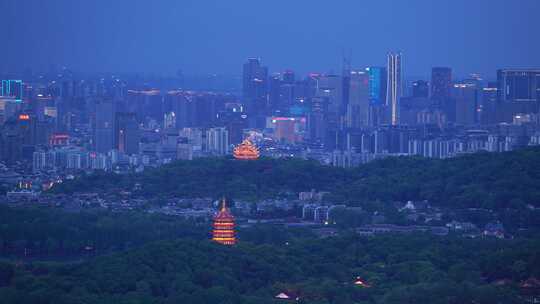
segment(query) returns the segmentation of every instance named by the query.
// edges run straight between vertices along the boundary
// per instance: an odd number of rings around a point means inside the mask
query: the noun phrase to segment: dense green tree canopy
[[[404,236],[384,236],[373,238],[344,237],[321,240],[304,238],[284,244],[267,244],[255,245],[244,241],[233,247],[227,247],[201,240],[159,241],[135,250],[99,257],[80,263],[52,263],[0,264],[0,297],[3,303],[275,303],[274,296],[283,291],[300,296],[303,303],[520,303],[518,283],[527,278],[540,275],[540,244],[536,241],[515,241],[447,239],[418,235]],[[371,287],[356,286],[352,284],[358,275]],[[507,285],[495,284],[501,280],[509,280]]]
[[[441,206],[499,209],[511,208],[516,209],[524,208],[528,204],[540,207],[540,148],[530,148],[506,153],[480,153],[442,160],[413,157],[392,157],[372,162],[353,169],[346,169],[323,166],[313,161],[264,159],[256,161],[240,161],[222,158],[204,158],[191,161],[179,161],[161,168],[148,170],[141,174],[123,175],[99,173],[63,183],[55,187],[53,192],[60,193],[113,191],[120,188],[130,190],[137,182],[143,186],[138,194],[148,197],[173,195],[183,197],[218,197],[224,195],[234,198],[252,200],[294,195],[299,192],[314,189],[332,192],[329,198],[334,202],[344,202],[351,205],[378,200],[384,201],[428,200],[433,204]]]

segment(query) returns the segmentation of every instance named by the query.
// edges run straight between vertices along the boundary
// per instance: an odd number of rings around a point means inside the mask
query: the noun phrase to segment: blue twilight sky
[[[1,43],[0,48],[0,72],[19,70],[29,67],[36,71],[46,71],[51,64],[67,66],[77,71],[96,72],[144,72],[173,75],[180,68],[187,74],[217,73],[222,74],[241,74],[241,64],[250,56],[260,57],[272,72],[290,68],[301,74],[312,71],[340,71],[343,50],[351,50],[353,67],[364,67],[368,65],[384,65],[386,52],[399,49],[403,54],[405,74],[419,76],[428,75],[432,66],[451,66],[458,76],[476,72],[492,78],[499,67],[540,67],[540,0],[274,0],[270,1],[246,0],[0,0]]]

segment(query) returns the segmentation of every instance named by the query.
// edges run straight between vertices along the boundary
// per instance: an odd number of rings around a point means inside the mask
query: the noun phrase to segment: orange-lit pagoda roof
[[[255,160],[259,158],[260,157],[260,153],[258,149],[252,142],[247,139],[242,142],[242,143],[238,145],[234,148],[233,155],[236,159],[245,160]]]
[[[218,243],[225,245],[233,245],[236,243],[235,228],[234,218],[226,206],[226,201],[223,199],[221,208],[217,215],[214,218],[212,236],[212,240]]]

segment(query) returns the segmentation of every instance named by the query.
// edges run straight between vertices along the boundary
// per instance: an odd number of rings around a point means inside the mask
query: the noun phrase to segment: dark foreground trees
[[[383,236],[372,238],[343,237],[321,240],[309,238],[296,239],[285,244],[268,244],[254,245],[245,241],[234,247],[224,247],[205,240],[181,240],[156,242],[135,250],[99,257],[81,263],[19,263],[5,262],[0,264],[0,298],[3,303],[240,303],[278,303],[274,296],[282,292],[298,295],[303,303],[522,303],[521,290],[518,284],[527,278],[540,276],[540,245],[538,241],[471,240],[454,238],[437,238],[425,235]],[[371,287],[356,286],[352,283],[358,275]]]

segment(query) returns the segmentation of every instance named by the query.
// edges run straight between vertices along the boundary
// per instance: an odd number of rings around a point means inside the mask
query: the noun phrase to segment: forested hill
[[[383,159],[352,169],[346,169],[324,166],[313,161],[264,159],[256,161],[240,161],[222,158],[203,158],[190,161],[179,161],[157,169],[148,170],[141,174],[119,175],[100,173],[87,176],[55,186],[52,192],[61,193],[114,191],[120,189],[131,190],[137,182],[143,186],[138,194],[148,197],[173,195],[183,197],[216,197],[226,195],[232,198],[252,200],[294,195],[298,192],[313,189],[331,192],[330,199],[334,202],[345,202],[352,205],[376,200],[385,201],[429,200],[432,204],[446,206],[496,208],[521,208],[529,204],[540,207],[540,148],[528,148],[506,153],[480,153],[442,160],[413,157],[394,157]]]
[[[422,235],[410,236],[383,236],[375,238],[358,239],[351,237],[320,240],[309,239],[278,245],[242,243],[234,247],[226,247],[205,241],[185,240],[157,242],[132,251],[101,257],[79,264],[54,264],[46,263],[14,264],[0,262],[0,298],[2,303],[41,303],[45,304],[82,303],[152,304],[193,303],[205,304],[283,303],[273,298],[282,291],[300,297],[299,303],[489,303],[522,303],[520,284],[532,277],[540,277],[539,245],[537,241],[514,241],[454,239],[444,239]],[[364,287],[352,284],[358,275],[365,283]]]

